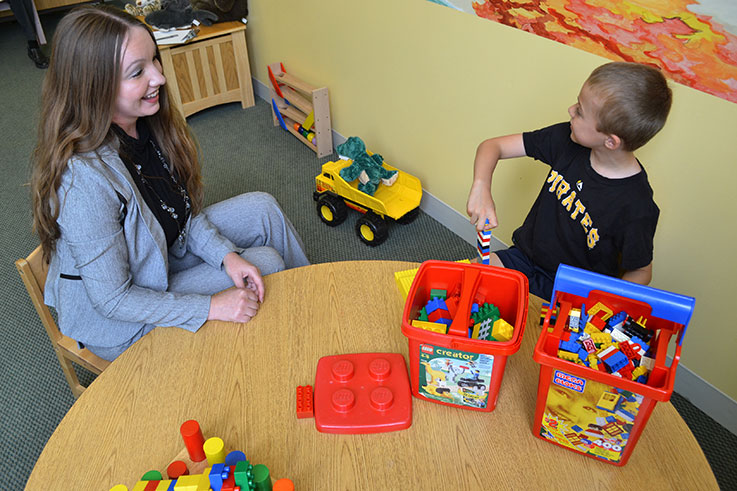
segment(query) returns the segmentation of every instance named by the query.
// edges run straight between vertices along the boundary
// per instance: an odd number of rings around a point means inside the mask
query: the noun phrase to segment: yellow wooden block
[[[431,331],[436,332],[446,335],[448,326],[442,323],[429,322],[416,320],[412,320],[412,326]]]
[[[209,465],[212,466],[219,463],[224,463],[225,461],[226,454],[223,440],[218,437],[211,437],[204,442],[203,449]]]
[[[179,476],[174,487],[174,491],[207,491],[210,489],[209,472],[209,467],[204,474],[187,475]]]
[[[498,341],[506,342],[512,339],[514,332],[514,327],[503,319],[500,318],[493,324],[492,329],[492,337]]]
[[[315,116],[314,111],[312,111],[306,118],[302,124],[302,127],[306,130],[310,130],[314,124]]]
[[[114,486],[108,491],[128,491],[128,489],[125,485],[119,484]]]
[[[140,481],[136,483],[131,491],[143,491],[145,488],[149,483],[149,481]]]
[[[155,491],[168,491],[170,484],[171,486],[172,480],[163,480],[161,481],[160,481]]]

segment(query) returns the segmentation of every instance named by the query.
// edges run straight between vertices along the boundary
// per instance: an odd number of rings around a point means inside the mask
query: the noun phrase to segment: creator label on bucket
[[[483,408],[487,407],[489,396],[489,387],[492,375],[494,356],[458,350],[426,344],[421,344],[419,352],[419,391],[422,396],[447,403],[478,408]]]

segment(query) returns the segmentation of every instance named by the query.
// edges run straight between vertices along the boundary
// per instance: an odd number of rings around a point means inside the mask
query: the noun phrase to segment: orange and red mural
[[[488,19],[594,53],[613,60],[644,63],[661,67],[675,81],[733,102],[737,102],[737,0],[485,0],[429,0]]]

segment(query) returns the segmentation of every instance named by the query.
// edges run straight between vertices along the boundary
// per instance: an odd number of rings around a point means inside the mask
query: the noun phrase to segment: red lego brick
[[[315,382],[314,403],[316,426],[319,431],[328,433],[351,434],[389,432],[408,428],[411,424],[412,416],[412,401],[410,385],[405,361],[402,355],[397,353],[364,353],[322,357],[318,363]]]
[[[312,386],[306,384],[306,386],[297,386],[296,400],[297,398],[296,408],[297,418],[310,418],[314,417],[313,404],[313,395]]]

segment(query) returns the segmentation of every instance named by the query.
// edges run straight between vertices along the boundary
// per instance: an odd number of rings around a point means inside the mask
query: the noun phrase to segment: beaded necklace
[[[186,228],[182,226],[187,223],[186,222],[191,210],[191,201],[185,188],[181,185],[176,177],[169,167],[158,146],[154,143],[153,139],[149,139],[149,141],[163,167],[167,172],[173,184],[174,190],[179,193],[183,200],[185,205],[185,218],[182,224],[178,221],[179,216],[174,207],[167,204],[160,196],[144,176],[141,170],[142,166],[139,164],[133,164],[141,181],[159,201],[161,209],[167,212],[177,225],[178,232],[177,241],[182,245],[186,237]]]

